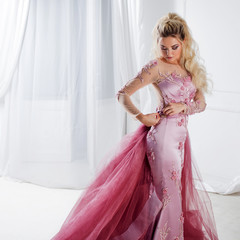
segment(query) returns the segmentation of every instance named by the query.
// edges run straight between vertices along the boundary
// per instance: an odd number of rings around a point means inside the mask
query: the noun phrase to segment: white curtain
[[[29,9],[29,0],[12,0],[8,1],[1,0],[0,3],[1,7],[0,8],[0,48],[1,52],[0,59],[0,98],[2,98],[6,92],[10,84],[19,58],[26,26]]]
[[[116,92],[139,71],[141,66],[151,59],[151,31],[158,18],[170,11],[175,11],[186,17],[200,46],[204,46],[204,32],[208,29],[197,16],[198,8],[203,4],[182,0],[160,1],[96,0],[82,1],[68,0],[33,0],[29,1],[4,1],[5,13],[1,15],[1,22],[11,23],[12,27],[7,28],[5,24],[0,25],[1,60],[0,75],[0,90],[2,97],[0,104],[0,175],[18,180],[30,182],[48,187],[80,189],[86,185],[92,177],[101,159],[121,138],[125,133],[135,130],[139,123],[127,115],[115,98]],[[239,191],[239,168],[236,161],[238,129],[229,131],[227,126],[232,126],[237,121],[239,111],[235,109],[229,119],[226,113],[226,108],[231,111],[228,103],[224,109],[219,111],[221,92],[227,82],[222,81],[218,86],[219,91],[207,99],[208,105],[206,112],[190,117],[189,127],[192,143],[192,150],[209,191],[227,194]],[[139,90],[132,98],[144,113],[155,111],[155,101],[152,86]],[[228,86],[227,94],[238,100],[239,93]],[[231,159],[231,171],[226,171],[226,155]],[[222,130],[222,138],[216,137],[220,126]],[[211,70],[213,66],[208,60],[206,69]],[[199,124],[204,124],[204,131],[199,128]],[[210,19],[212,6],[208,11]],[[205,50],[209,52],[208,43]],[[6,6],[6,2],[14,4]],[[208,31],[212,31],[211,24]],[[4,63],[4,56],[8,59]],[[214,124],[220,121],[221,125]],[[215,82],[220,83],[216,77]],[[233,84],[235,90],[238,86]],[[207,55],[202,54],[207,60]]]
[[[126,132],[126,114],[122,108],[116,100],[115,95],[122,85],[136,73],[137,69],[135,62],[136,57],[134,49],[136,37],[131,30],[131,26],[136,23],[137,2],[123,1],[100,1],[96,0],[86,1],[66,1],[62,0],[42,1],[30,1],[26,31],[22,30],[21,36],[24,36],[20,57],[13,75],[11,87],[6,93],[0,109],[1,119],[1,132],[0,165],[1,175],[21,181],[26,181],[49,187],[74,188],[83,188],[92,177],[99,161],[120,139]]]

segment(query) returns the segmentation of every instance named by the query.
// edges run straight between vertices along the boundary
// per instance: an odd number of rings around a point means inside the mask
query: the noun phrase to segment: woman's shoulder
[[[158,57],[154,58],[153,58],[149,60],[145,66],[153,67],[155,66],[162,67],[160,66],[164,66],[167,64],[165,63],[160,59],[162,58],[156,58]]]
[[[141,72],[145,71],[146,72],[154,72],[158,73],[159,71],[160,70],[165,68],[164,63],[160,58],[153,58],[151,59],[142,67]]]
[[[156,57],[148,61],[147,64],[145,64],[141,71],[142,73],[143,71],[155,73],[157,82],[159,82],[160,79],[164,78],[165,75],[162,73],[168,72],[168,64],[167,64],[159,58]]]
[[[146,63],[145,64],[143,67],[143,68],[148,69],[158,66],[159,63],[157,58],[155,58],[150,60]]]
[[[158,66],[159,63],[158,62],[157,58],[153,59],[152,59],[145,63],[142,67],[140,72],[138,73],[140,74],[144,72],[146,72],[150,74],[151,72],[156,70]]]
[[[153,82],[157,80],[158,76],[158,72],[159,62],[157,58],[156,58],[149,60],[142,66],[141,71],[139,71],[136,77],[137,78],[139,78],[143,83],[144,78],[149,80],[149,82]]]
[[[171,71],[171,66],[169,69],[169,64],[165,63],[160,57],[158,58],[152,59],[150,62],[150,64],[154,65],[154,67],[155,65],[158,72],[159,73],[163,73]]]

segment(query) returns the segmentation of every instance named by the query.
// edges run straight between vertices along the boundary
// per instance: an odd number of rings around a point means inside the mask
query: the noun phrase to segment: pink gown
[[[130,96],[139,89],[149,84],[153,84],[157,92],[159,102],[156,111],[160,112],[165,105],[171,102],[183,102],[188,106],[185,112],[170,116],[163,116],[159,123],[151,128],[142,125],[134,132],[125,135],[115,148],[106,158],[110,159],[105,164],[99,171],[96,177],[89,185],[75,204],[59,231],[51,240],[55,240],[137,240],[217,240],[218,236],[210,199],[202,183],[202,179],[196,164],[191,157],[191,149],[187,126],[188,115],[203,111],[206,106],[205,100],[196,99],[196,89],[190,75],[182,76],[171,69],[166,73],[159,64],[160,60],[156,59],[146,64],[134,79],[130,80],[116,95],[118,100],[124,107],[128,113],[135,117],[141,112],[131,101]],[[201,186],[202,191],[195,189],[194,180],[198,180]]]

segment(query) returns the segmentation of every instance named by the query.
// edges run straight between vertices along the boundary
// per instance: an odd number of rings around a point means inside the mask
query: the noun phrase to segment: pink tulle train
[[[162,203],[155,193],[151,172],[146,153],[146,138],[149,128],[142,124],[135,132],[125,135],[116,147],[106,157],[105,163],[98,172],[96,177],[89,185],[77,201],[64,222],[60,230],[51,240],[55,240],[141,240],[151,240],[153,235],[156,218],[161,217],[160,213],[162,205]],[[215,222],[210,199],[202,183],[202,180],[196,164],[191,160],[191,150],[189,136],[187,135],[185,146],[184,165],[181,178],[182,188],[182,204],[184,216],[184,240],[218,240]],[[204,191],[198,191],[194,185],[194,180],[198,181]]]

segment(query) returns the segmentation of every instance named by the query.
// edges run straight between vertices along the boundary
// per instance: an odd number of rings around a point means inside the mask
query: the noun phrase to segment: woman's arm
[[[195,93],[194,101],[190,102],[187,105],[186,103],[183,111],[184,114],[190,115],[192,114],[201,112],[205,110],[207,104],[206,103],[205,98],[201,90],[197,90],[196,95]]]
[[[205,110],[206,106],[205,98],[204,97],[203,93],[199,90],[197,90],[197,91],[194,98],[192,102],[186,103],[180,103],[182,102],[176,103],[169,103],[162,111],[164,115],[168,115],[170,116],[175,114],[182,113],[188,115],[201,112]]]
[[[144,115],[141,112],[132,102],[130,96],[138,90],[149,84],[156,82],[159,78],[158,69],[158,64],[157,60],[152,60],[147,63],[149,64],[144,65],[141,70],[136,77],[130,80],[117,92],[116,96],[118,101],[124,108],[127,112],[137,119],[141,121]]]

